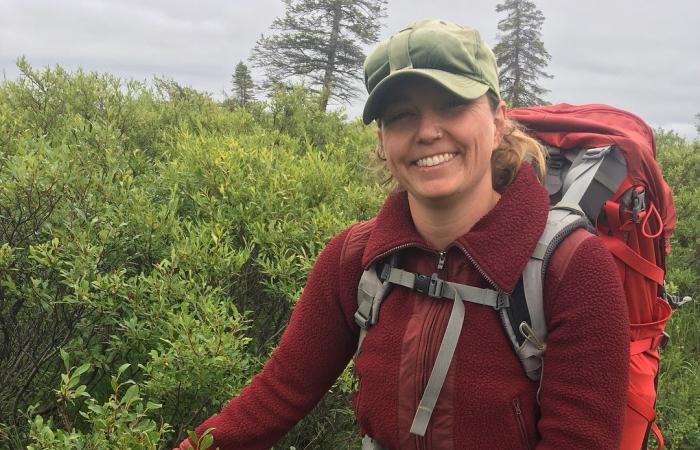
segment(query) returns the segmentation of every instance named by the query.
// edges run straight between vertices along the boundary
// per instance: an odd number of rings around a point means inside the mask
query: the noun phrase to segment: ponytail
[[[546,150],[538,141],[524,132],[520,124],[507,118],[503,136],[499,146],[493,151],[491,159],[492,173],[492,183],[495,190],[501,193],[513,181],[523,161],[528,161],[532,166],[540,183],[544,184],[546,165]],[[491,108],[495,112],[500,101],[490,90],[487,94]]]

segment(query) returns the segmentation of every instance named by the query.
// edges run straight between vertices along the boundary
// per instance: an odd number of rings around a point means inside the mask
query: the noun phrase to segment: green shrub
[[[149,85],[82,71],[68,73],[59,67],[37,70],[21,59],[19,79],[0,84],[0,243],[0,448],[170,448],[247,384],[274,347],[315,259],[329,238],[349,224],[372,216],[385,196],[378,184],[368,183],[368,152],[374,140],[371,131],[337,113],[321,113],[312,94],[300,87],[275,93],[268,103],[230,110],[215,103],[209,96],[160,78]],[[312,442],[328,449],[357,438],[348,399],[352,389],[347,372],[317,410],[288,436],[289,446]]]
[[[662,351],[662,371],[660,376],[658,408],[659,424],[669,449],[700,449],[700,375],[700,307],[698,303],[700,299],[700,183],[700,139],[690,144],[673,132],[658,132],[657,137],[658,157],[666,179],[673,190],[678,219],[677,226],[671,241],[672,250],[668,264],[667,280],[671,291],[681,296],[692,296],[695,301],[682,307],[674,313],[666,329],[671,338],[670,344]]]

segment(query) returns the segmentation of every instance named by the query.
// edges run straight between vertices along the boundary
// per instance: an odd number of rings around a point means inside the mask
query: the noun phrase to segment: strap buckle
[[[356,311],[354,315],[354,319],[357,325],[361,328],[365,330],[369,329],[370,318],[366,317],[359,312],[361,311]]]
[[[632,211],[632,221],[635,223],[640,223],[642,213],[646,211],[645,189],[641,188],[637,188],[632,191],[631,195]]]
[[[379,276],[380,280],[384,282],[389,278],[392,269],[392,265],[387,263],[381,265],[381,272]]]
[[[430,277],[420,274],[415,275],[414,289],[418,292],[427,295],[432,298],[442,298],[443,281],[439,278],[437,273],[433,273]]]
[[[504,308],[509,308],[510,306],[509,296],[503,292],[499,292],[497,296],[496,303],[494,307],[495,310],[500,310]]]
[[[607,154],[611,152],[612,146],[607,147],[595,148],[585,150],[584,154],[582,156],[582,160],[596,159],[600,159],[604,158]]]

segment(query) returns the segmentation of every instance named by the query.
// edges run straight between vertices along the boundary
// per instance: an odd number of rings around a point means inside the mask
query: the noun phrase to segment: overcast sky
[[[281,0],[204,0],[187,2],[176,0],[0,0],[0,69],[8,80],[18,76],[14,61],[23,54],[33,66],[60,65],[71,70],[81,67],[88,70],[106,71],[124,77],[147,81],[154,75],[165,76],[220,98],[224,89],[228,90],[235,63],[246,59],[260,34],[266,34],[273,19],[284,12]],[[635,112],[653,127],[673,129],[689,139],[697,138],[695,113],[700,113],[700,0],[534,0],[546,18],[543,30],[543,40],[553,59],[546,70],[555,77],[542,83],[551,91],[546,98],[551,102],[583,103],[604,102]],[[497,41],[496,0],[389,0],[382,40],[414,20],[426,17],[442,18],[477,28],[492,47]],[[358,116],[365,97],[346,107],[351,117]]]

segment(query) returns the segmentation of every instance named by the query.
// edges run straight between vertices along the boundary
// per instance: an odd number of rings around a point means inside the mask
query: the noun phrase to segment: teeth
[[[431,167],[448,161],[452,159],[456,156],[456,153],[445,153],[420,159],[415,163],[420,167]]]

